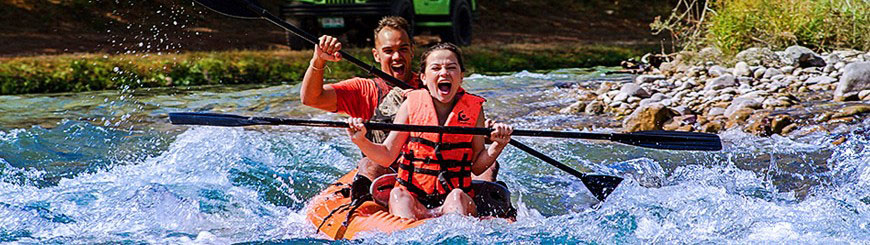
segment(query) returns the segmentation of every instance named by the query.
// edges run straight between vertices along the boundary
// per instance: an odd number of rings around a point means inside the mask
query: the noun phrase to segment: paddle
[[[318,38],[283,20],[270,13],[254,0],[193,0],[193,1],[221,14],[236,18],[251,19],[256,19],[261,18],[269,21],[302,38],[312,44],[318,44]],[[342,50],[339,52],[344,60],[346,60],[376,76],[383,79],[392,86],[404,89],[413,89],[413,87],[402,81],[385,73],[374,66],[365,63]]]
[[[576,177],[580,178],[589,191],[599,200],[602,201],[622,182],[623,178],[614,176],[598,175],[589,175],[578,171],[527,146],[512,139],[508,143],[556,167]]]
[[[607,140],[636,146],[659,149],[717,151],[722,149],[721,141],[717,135],[704,133],[665,131],[645,131],[630,133],[596,133],[574,132],[546,131],[514,129],[512,136],[527,136]],[[230,126],[228,127],[257,125],[284,125],[347,128],[346,122],[264,117],[249,117],[227,114],[182,112],[180,113],[169,113],[170,121],[174,124],[187,125]],[[440,133],[489,135],[492,129],[485,128],[409,125],[367,122],[365,127],[375,130],[408,131]]]

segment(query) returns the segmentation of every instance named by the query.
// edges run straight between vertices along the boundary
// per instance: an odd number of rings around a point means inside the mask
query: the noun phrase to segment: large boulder
[[[766,137],[775,134],[783,135],[788,133],[788,132],[795,127],[788,127],[794,123],[794,119],[788,114],[770,114],[767,112],[759,113],[754,114],[748,119],[749,123],[745,129],[748,132],[760,136]]]
[[[768,92],[762,90],[758,90],[756,91],[752,91],[750,92],[737,97],[735,100],[738,99],[751,99],[759,103],[761,103],[764,101],[766,97],[770,95]]]
[[[824,84],[829,84],[837,81],[837,79],[827,76],[815,76],[809,78],[805,81],[802,83],[805,85]]]
[[[734,87],[738,85],[736,81],[735,77],[729,74],[726,74],[719,77],[714,78],[708,81],[705,86],[704,90],[708,91],[711,90],[717,90],[729,87]]]
[[[731,113],[725,126],[725,128],[733,128],[741,125],[745,125],[747,119],[755,113],[755,110],[747,107],[745,107],[735,111]]]
[[[679,73],[685,73],[690,67],[690,61],[694,59],[698,54],[690,51],[682,51],[677,53],[672,61],[662,63],[659,67],[659,69],[664,75],[669,76]]]
[[[560,110],[559,112],[563,114],[578,114],[585,111],[586,105],[588,105],[584,102],[582,101],[578,101]]]
[[[603,112],[604,110],[604,104],[601,102],[596,100],[589,103],[585,106],[585,110],[584,112],[588,115],[595,115]]]
[[[835,64],[840,62],[843,61],[843,58],[836,53],[832,53],[822,58],[824,59],[826,63],[831,64]]]
[[[824,67],[826,63],[823,58],[816,53],[809,49],[805,47],[797,45],[788,47],[785,51],[787,60],[792,63],[790,65],[798,67]]]
[[[717,133],[723,129],[723,127],[722,122],[718,121],[710,121],[702,125],[698,131],[708,133]]]
[[[752,75],[752,70],[748,64],[748,63],[741,61],[736,64],[734,68],[734,75],[740,77],[748,77]]]
[[[610,91],[617,86],[618,86],[616,83],[608,81],[605,81],[601,83],[595,93],[599,95],[603,95]]]
[[[772,131],[771,126],[772,119],[769,115],[769,112],[762,113],[757,113],[752,115],[748,120],[748,125],[743,129],[747,132],[760,136],[764,137],[772,135]]]
[[[742,97],[737,97],[739,98],[734,99],[731,104],[727,107],[723,113],[725,117],[732,118],[734,114],[744,108],[755,109],[760,109],[762,106],[762,104],[753,98]]]
[[[659,80],[663,80],[667,78],[663,75],[640,75],[635,78],[635,82],[638,84],[651,83]]]
[[[725,74],[730,74],[730,73],[727,68],[717,65],[715,65],[708,68],[707,73],[708,74],[712,77],[717,77],[721,76]]]
[[[698,58],[702,61],[717,61],[722,59],[723,55],[723,53],[718,48],[712,47],[708,47],[701,49],[698,53]]]
[[[614,97],[614,101],[626,101],[630,97],[648,98],[650,95],[648,92],[635,83],[627,83],[623,84],[618,94]]]
[[[638,108],[624,119],[623,126],[624,131],[629,132],[652,130],[662,130],[663,124],[678,114],[676,112],[659,103],[653,103]]]
[[[781,114],[774,116],[771,121],[771,127],[772,133],[783,135],[787,134],[788,130],[785,129],[787,128],[794,123],[794,120],[790,115],[786,114]]]
[[[762,77],[763,78],[771,79],[772,78],[779,75],[783,75],[783,72],[779,69],[771,67],[772,68],[767,68],[763,74]]]
[[[831,118],[836,118],[849,117],[862,114],[865,113],[870,112],[870,105],[863,104],[859,104],[857,105],[853,105],[842,108],[832,115]]]
[[[834,101],[847,101],[858,100],[858,93],[863,90],[870,89],[870,62],[858,62],[856,63],[852,63],[845,66],[836,89],[834,92]]]
[[[663,126],[663,130],[674,131],[690,131],[694,128],[691,126],[697,122],[697,115],[682,115],[680,116],[676,116],[666,122]]]
[[[747,63],[748,65],[753,66],[761,65],[769,67],[777,67],[782,66],[779,56],[768,48],[750,48],[740,52],[736,55],[735,59],[738,61],[742,61]]]

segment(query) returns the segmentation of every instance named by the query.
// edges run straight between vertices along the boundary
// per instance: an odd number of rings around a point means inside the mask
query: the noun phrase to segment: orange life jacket
[[[398,171],[397,182],[405,187],[417,196],[418,200],[442,200],[452,189],[459,188],[473,196],[471,188],[472,142],[474,135],[464,134],[448,134],[417,132],[411,132],[407,143],[402,150],[402,160]],[[406,94],[406,101],[408,105],[408,125],[438,125],[438,119],[431,96],[427,90],[415,90]],[[475,127],[484,99],[474,95],[462,92],[458,94],[459,98],[448,117],[445,126],[452,126]]]

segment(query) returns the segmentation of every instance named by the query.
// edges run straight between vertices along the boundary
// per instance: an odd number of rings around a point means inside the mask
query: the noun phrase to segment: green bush
[[[708,43],[714,45],[727,53],[761,45],[779,49],[796,44],[818,49],[849,48],[866,50],[870,49],[870,1],[855,0],[720,0],[712,2],[714,11],[707,24],[708,34],[706,38]]]
[[[727,57],[750,47],[767,47],[780,50],[795,44],[821,50],[844,48],[870,50],[870,1],[862,0],[708,0],[680,0],[670,17],[664,21],[658,19],[651,25],[655,31],[669,30],[681,48],[695,50],[701,47],[714,46],[720,49]]]

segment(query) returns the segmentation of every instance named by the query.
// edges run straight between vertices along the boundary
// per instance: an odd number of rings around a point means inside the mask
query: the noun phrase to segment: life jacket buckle
[[[455,187],[446,179],[448,178],[444,177],[445,173],[447,173],[447,171],[445,170],[441,170],[437,178],[443,190],[444,188],[446,194],[453,190]]]

